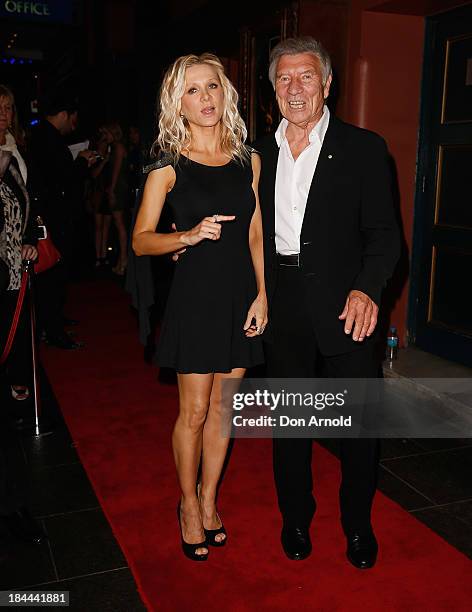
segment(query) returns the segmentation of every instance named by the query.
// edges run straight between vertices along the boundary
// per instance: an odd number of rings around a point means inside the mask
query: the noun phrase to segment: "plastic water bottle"
[[[387,340],[387,359],[390,364],[392,364],[393,360],[397,359],[397,356],[399,340],[396,327],[391,326],[389,332]]]

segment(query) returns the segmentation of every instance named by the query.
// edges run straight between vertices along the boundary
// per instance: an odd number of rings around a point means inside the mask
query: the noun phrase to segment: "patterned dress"
[[[0,233],[0,257],[6,263],[9,270],[10,279],[7,290],[16,290],[20,288],[22,268],[22,251],[23,239],[29,215],[29,198],[15,158],[8,152],[0,151],[0,199],[3,216],[3,227]]]

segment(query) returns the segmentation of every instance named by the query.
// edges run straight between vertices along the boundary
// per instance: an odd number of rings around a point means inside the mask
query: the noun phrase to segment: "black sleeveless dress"
[[[159,365],[173,368],[180,373],[226,373],[237,367],[247,368],[264,362],[262,344],[260,337],[246,338],[243,328],[249,308],[257,294],[254,270],[249,247],[249,227],[255,207],[255,197],[252,188],[252,168],[250,163],[245,165],[233,160],[222,166],[207,166],[181,156],[175,167],[176,182],[167,197],[178,232],[191,229],[205,217],[216,214],[236,216],[235,220],[223,222],[221,236],[218,241],[204,240],[179,256],[161,327],[157,355]]]

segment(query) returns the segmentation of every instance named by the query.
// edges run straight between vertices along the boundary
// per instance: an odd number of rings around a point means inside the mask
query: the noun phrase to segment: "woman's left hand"
[[[257,297],[252,304],[249,310],[244,327],[246,337],[253,337],[262,334],[264,331],[268,321],[268,308],[265,294]],[[255,319],[255,324],[251,322]]]
[[[38,252],[35,246],[24,244],[22,247],[22,259],[23,261],[28,260],[35,261],[38,257]]]

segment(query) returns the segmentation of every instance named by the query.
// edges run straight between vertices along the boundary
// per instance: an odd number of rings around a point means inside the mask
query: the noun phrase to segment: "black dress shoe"
[[[222,526],[216,529],[212,529],[212,530],[204,528],[205,537],[208,544],[215,547],[221,547],[225,545],[227,540],[227,533],[225,528],[218,514],[217,513],[217,517]],[[218,535],[224,535],[224,538],[218,540],[216,539]]]
[[[30,513],[25,507],[21,509],[8,515],[3,515],[0,517],[4,524],[13,535],[24,542],[38,544],[42,543],[47,537],[36,520],[32,517]]]
[[[306,558],[311,554],[312,546],[308,529],[300,527],[283,527],[281,534],[281,540],[284,552],[289,559],[294,560],[302,560]]]
[[[346,555],[351,564],[357,568],[362,569],[368,569],[374,566],[377,558],[378,546],[376,539],[372,531],[364,534],[356,533],[347,536],[347,548]]]

